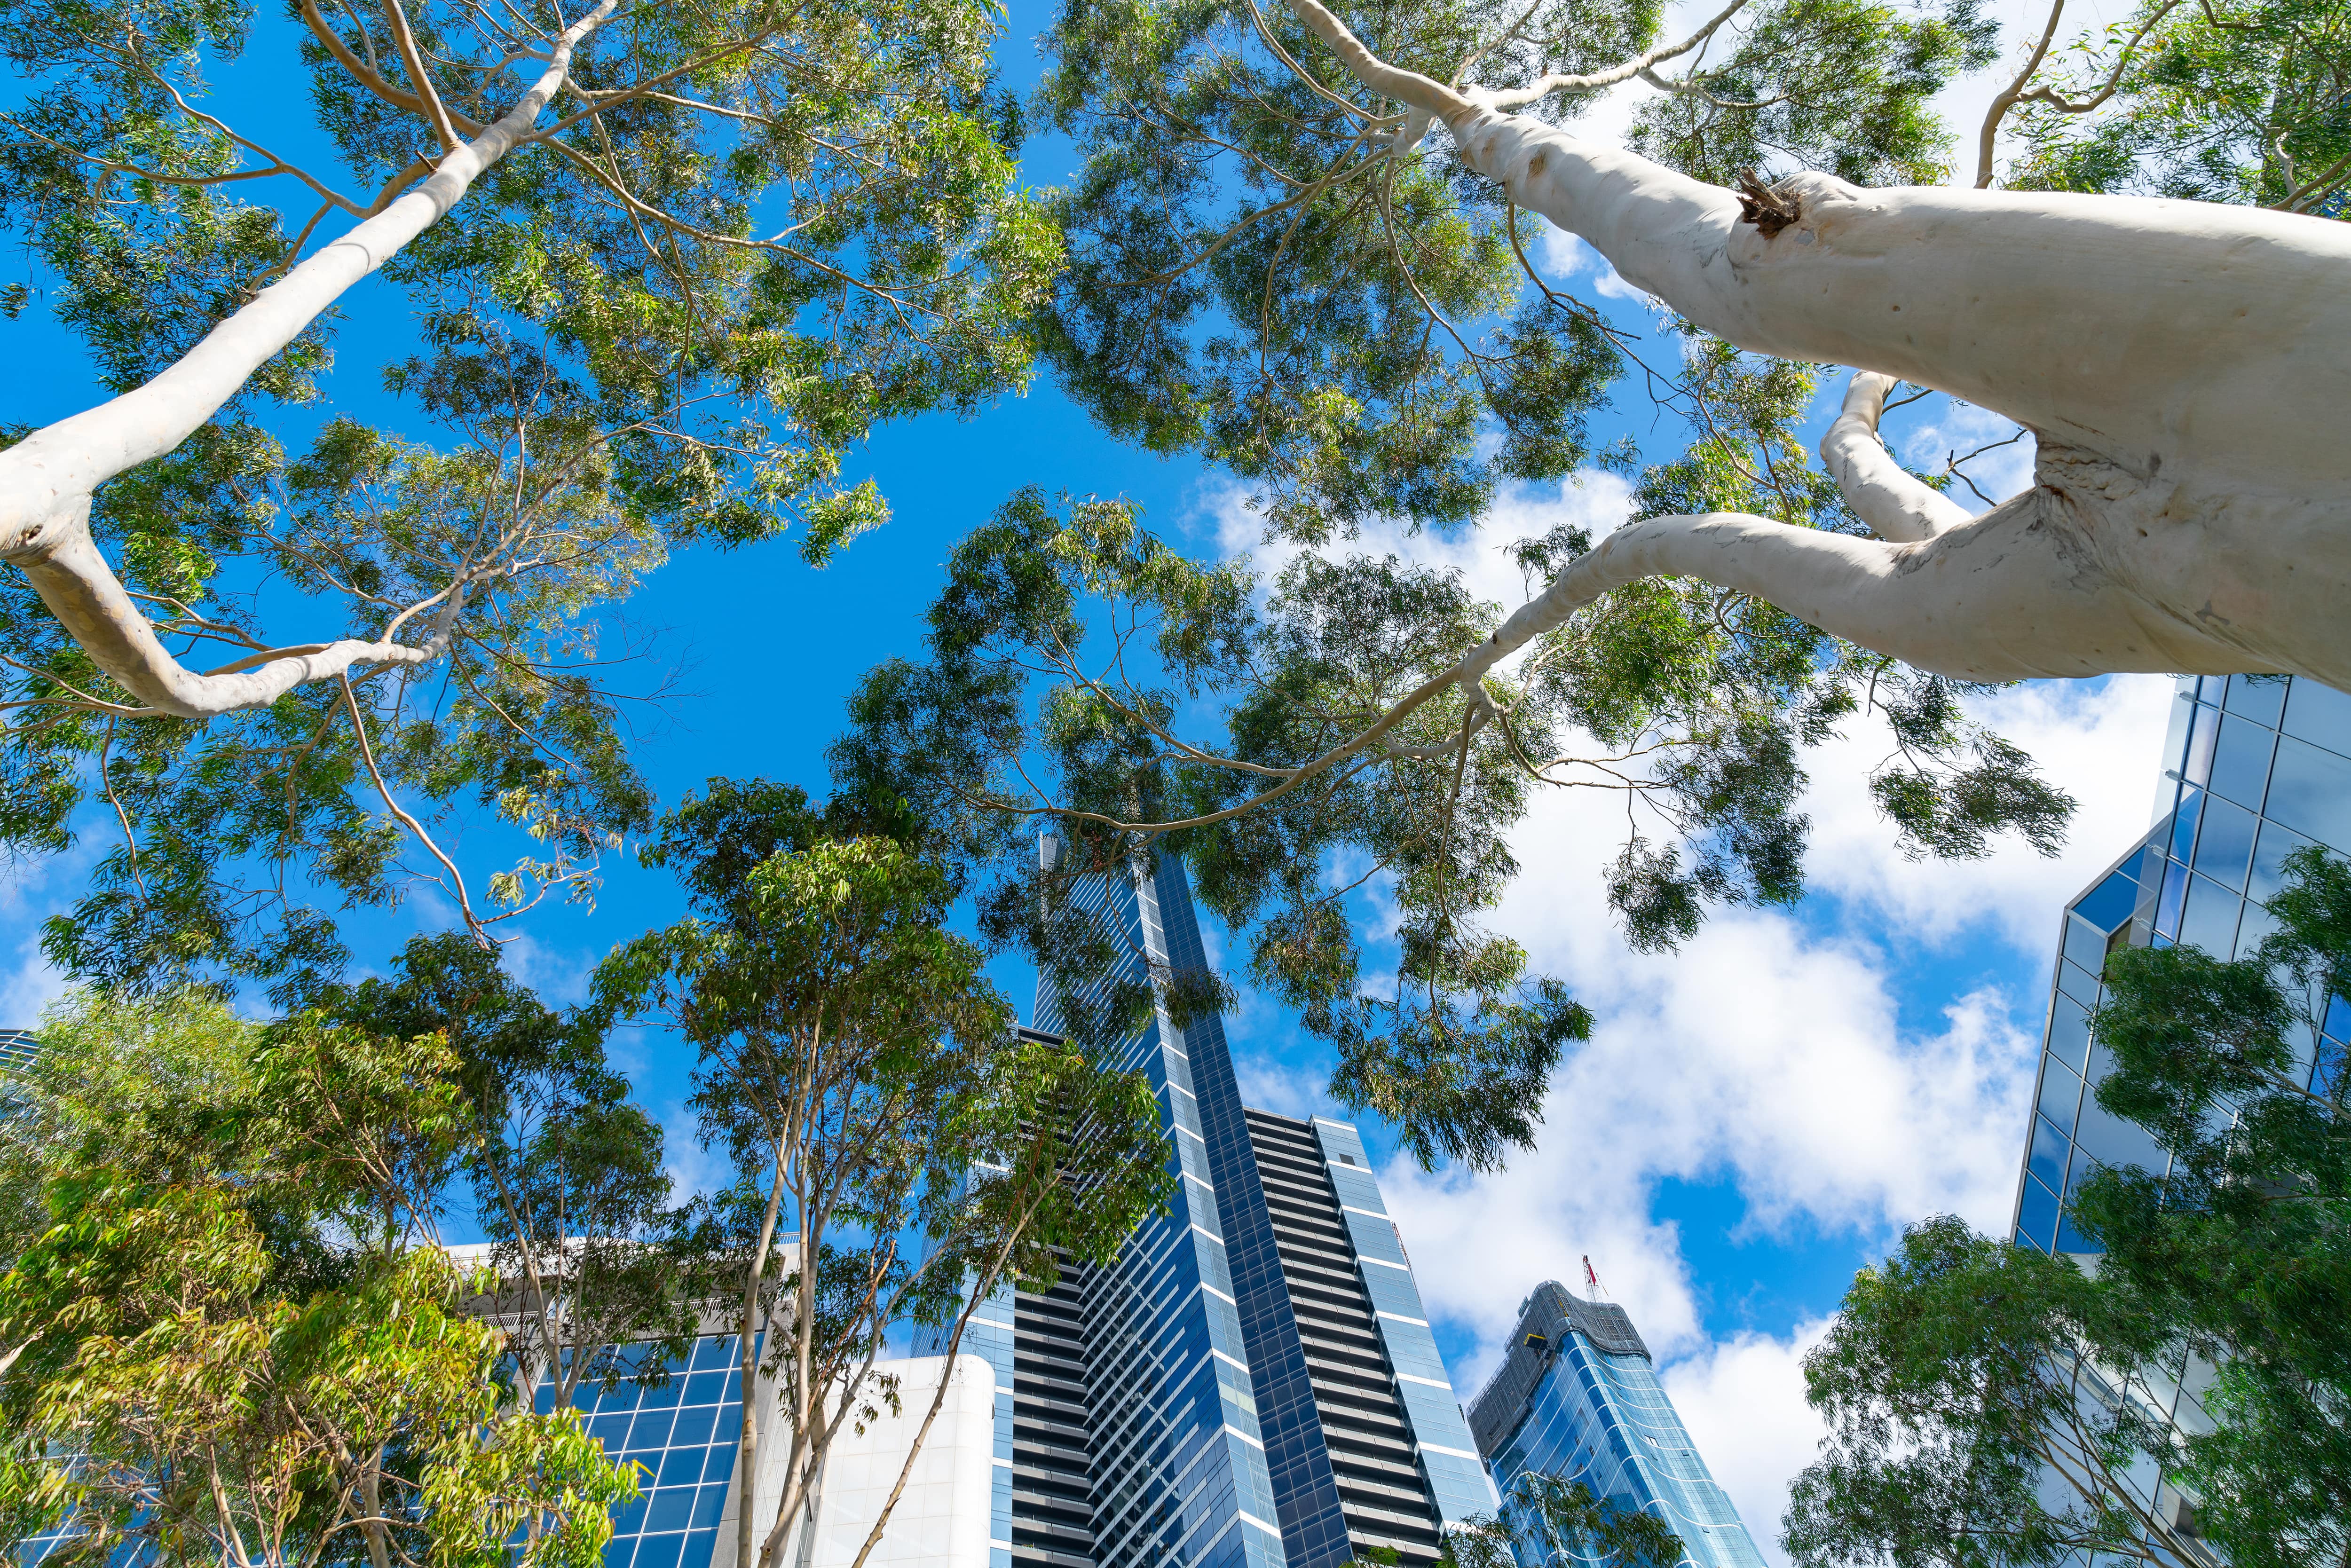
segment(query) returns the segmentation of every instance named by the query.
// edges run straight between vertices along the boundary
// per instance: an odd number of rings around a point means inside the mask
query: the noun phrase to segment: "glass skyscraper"
[[[2272,928],[2265,901],[2277,890],[2286,856],[2313,842],[2351,856],[2351,696],[2308,680],[2243,675],[2183,679],[2176,695],[2152,828],[2069,905],[2064,918],[2037,1091],[2013,1220],[2015,1239],[2045,1251],[2085,1253],[2094,1249],[2063,1215],[2063,1204],[2096,1163],[2162,1170],[2167,1159],[2143,1129],[2107,1114],[2094,1097],[2108,1064],[2089,1040],[2088,1012],[2099,1002],[2105,955],[2120,945],[2189,943],[2224,958],[2248,955]],[[2351,1009],[2337,998],[2326,1016],[2326,1034],[2338,1043],[2351,1039]]]
[[[2151,829],[2068,905],[2063,922],[2040,1071],[2011,1227],[2016,1244],[2077,1257],[2096,1251],[2065,1214],[2075,1190],[2097,1165],[2166,1170],[2168,1158],[2144,1129],[2106,1113],[2095,1096],[2111,1064],[2089,1036],[2088,1014],[2102,999],[2101,974],[2107,953],[2122,946],[2189,944],[2223,958],[2248,956],[2273,926],[2266,902],[2281,887],[2283,862],[2312,843],[2351,855],[2351,696],[2305,679],[2243,676],[2182,678],[2176,692]],[[2120,1382],[2105,1369],[2084,1362],[2085,1397],[2134,1403],[2146,1416],[2195,1433],[2212,1427],[2199,1397],[2213,1370],[2198,1357]],[[2124,1478],[2158,1516],[2183,1524],[2192,1520],[2190,1502],[2144,1460]],[[2337,997],[2322,1015],[2328,1057],[2338,1061],[2351,1034],[2351,1008]],[[2320,1058],[2314,1050],[2299,1071],[2308,1084]]]
[[[1163,1010],[1122,1050],[1122,1064],[1144,1071],[1155,1092],[1177,1187],[1167,1215],[1145,1220],[1107,1268],[1064,1264],[1058,1285],[1044,1293],[1008,1292],[966,1342],[998,1368],[999,1511],[994,1563],[1078,1568],[1327,1568],[1384,1547],[1413,1564],[1435,1560],[1446,1528],[1493,1506],[1478,1455],[1433,1339],[1398,1229],[1387,1213],[1355,1127],[1326,1117],[1303,1121],[1244,1107],[1219,1017],[1202,1010],[1180,1027]],[[1196,915],[1180,861],[1162,857],[1156,867],[1087,881],[1080,901],[1122,933],[1123,970],[1096,983],[1207,967]],[[1055,1009],[1040,997],[1039,1027],[1055,1029]]]
[[[1503,1517],[1514,1527],[1514,1552],[1524,1568],[1600,1564],[1605,1555],[1587,1542],[1552,1545],[1507,1503],[1520,1477],[1531,1473],[1584,1484],[1595,1497],[1621,1511],[1656,1513],[1684,1542],[1682,1563],[1698,1568],[1762,1568],[1762,1558],[1723,1490],[1712,1479],[1656,1375],[1648,1351],[1622,1306],[1580,1298],[1556,1282],[1546,1282],[1528,1296],[1504,1363],[1469,1405],[1469,1424],[1506,1502]]]

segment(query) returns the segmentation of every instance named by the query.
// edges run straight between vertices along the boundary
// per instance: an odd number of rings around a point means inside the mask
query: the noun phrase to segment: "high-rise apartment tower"
[[[1507,1503],[1520,1476],[1531,1473],[1584,1484],[1595,1497],[1623,1511],[1651,1511],[1671,1527],[1684,1542],[1683,1563],[1698,1568],[1762,1568],[1762,1559],[1724,1490],[1714,1481],[1654,1371],[1648,1350],[1622,1306],[1577,1297],[1557,1282],[1546,1282],[1527,1297],[1505,1361],[1468,1406],[1470,1427],[1505,1500],[1504,1518],[1517,1529],[1513,1550],[1524,1568],[1567,1568],[1604,1563],[1605,1555],[1586,1543],[1548,1546]]]
[[[1122,1050],[1123,1064],[1144,1071],[1155,1092],[1177,1187],[1168,1214],[1144,1221],[1109,1267],[1064,1266],[1057,1287],[1042,1294],[1008,1292],[965,1340],[997,1368],[999,1510],[993,1563],[1057,1568],[1329,1568],[1386,1547],[1409,1564],[1434,1561],[1447,1526],[1492,1507],[1490,1491],[1423,1310],[1399,1231],[1386,1211],[1356,1128],[1325,1117],[1302,1120],[1245,1108],[1219,1017],[1198,1011],[1179,1027],[1164,1010]],[[1207,967],[1183,866],[1165,857],[1156,866],[1089,880],[1079,896],[1123,931],[1123,978]],[[1047,1004],[1036,1022],[1050,1031],[1058,1020]]]

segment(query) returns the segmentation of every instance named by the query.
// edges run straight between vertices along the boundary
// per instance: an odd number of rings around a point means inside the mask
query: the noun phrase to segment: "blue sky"
[[[1795,1367],[1857,1265],[1881,1251],[1904,1221],[1951,1209],[1991,1229],[2004,1226],[2021,1154],[2025,1103],[2060,904],[2146,823],[2168,684],[2147,678],[2012,690],[1986,707],[2085,803],[2065,856],[2050,862],[2011,847],[1968,867],[1903,862],[1861,786],[1876,756],[1866,736],[1830,747],[1814,765],[1813,894],[1796,909],[1720,915],[1676,959],[1627,952],[1602,908],[1597,871],[1618,843],[1614,808],[1564,795],[1541,800],[1515,839],[1526,872],[1499,922],[1595,1009],[1595,1039],[1560,1075],[1540,1150],[1490,1178],[1387,1167],[1382,1173],[1465,1396],[1490,1364],[1519,1299],[1544,1277],[1577,1281],[1585,1254],[1657,1350],[1677,1404],[1769,1555],[1787,1477],[1807,1458],[1813,1434]],[[716,773],[787,778],[820,792],[846,691],[876,661],[913,650],[950,546],[1022,484],[1136,499],[1155,528],[1203,555],[1254,547],[1254,526],[1215,475],[1105,442],[1044,382],[972,421],[930,419],[885,432],[859,460],[891,498],[895,519],[818,573],[799,565],[789,539],[730,555],[689,552],[657,572],[629,611],[684,675],[638,753],[665,804]],[[615,858],[595,909],[547,908],[524,922],[509,962],[555,999],[575,997],[587,969],[614,943],[679,913],[669,881]],[[1572,516],[1604,528],[1623,517],[1622,483],[1596,475],[1507,496],[1482,538],[1456,543],[1374,533],[1364,543],[1458,567],[1489,597],[1516,604],[1519,586],[1490,547]],[[10,869],[0,906],[0,1024],[26,1021],[60,986],[33,946],[39,919],[74,899],[90,846]],[[1327,1056],[1263,999],[1247,995],[1228,1027],[1252,1101],[1291,1113],[1323,1108]],[[17,373],[0,392],[0,420],[40,423],[83,406],[91,391],[83,358],[37,304],[7,332]],[[405,326],[394,292],[372,280],[349,295],[327,406],[394,421],[375,374]],[[220,75],[261,128],[299,157],[309,135],[295,104],[267,89],[287,67],[266,47]],[[1895,444],[1922,465],[2013,427],[1936,401],[1914,409]],[[663,1037],[644,1033],[617,1042],[646,1105],[675,1122],[689,1066]],[[445,923],[446,906],[425,895],[356,925],[363,961],[379,966],[408,932]],[[1623,325],[1649,329],[1645,304],[1572,242],[1558,241],[1543,259],[1596,289]],[[1597,440],[1630,432],[1662,457],[1673,438],[1632,390]],[[1034,76],[1026,39],[1043,12],[1019,5],[1005,57],[1016,82]],[[1037,143],[1025,172],[1038,184],[1067,173],[1065,149]],[[2029,442],[1984,486],[2001,496],[2024,483]],[[689,1130],[679,1124],[674,1165],[686,1181],[700,1175]],[[1008,962],[998,978],[1025,1006],[1030,979]],[[11,256],[0,281],[36,277]],[[290,642],[312,628],[270,627]]]

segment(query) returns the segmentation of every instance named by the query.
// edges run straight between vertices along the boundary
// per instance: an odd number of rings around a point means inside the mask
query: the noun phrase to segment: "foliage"
[[[1682,1540],[1659,1515],[1623,1507],[1596,1496],[1585,1483],[1530,1471],[1520,1474],[1504,1497],[1501,1516],[1476,1516],[1448,1533],[1440,1568],[1511,1568],[1520,1559],[1514,1547],[1536,1552],[1543,1562],[1594,1561],[1625,1568],[1673,1568],[1687,1556]]]
[[[1199,566],[1144,530],[1134,507],[1094,500],[1055,505],[1028,490],[959,546],[930,618],[927,662],[886,664],[862,686],[833,761],[848,798],[903,802],[973,874],[988,936],[1022,946],[1050,977],[1073,1032],[1103,1044],[1134,1026],[1153,991],[1215,979],[1159,975],[1103,986],[1112,936],[1071,894],[1083,877],[1123,870],[1139,843],[1187,859],[1201,899],[1249,942],[1250,977],[1338,1050],[1333,1093],[1391,1120],[1416,1157],[1489,1168],[1532,1139],[1551,1069],[1590,1020],[1556,981],[1529,974],[1524,949],[1480,923],[1519,870],[1506,838],[1543,785],[1617,794],[1630,820],[1610,892],[1635,943],[1656,947],[1689,936],[1709,901],[1790,903],[1802,891],[1800,751],[1865,704],[1886,717],[1898,747],[1878,779],[1891,813],[1923,851],[1980,855],[1992,830],[2017,826],[2048,852],[2071,801],[2034,779],[2023,757],[1966,723],[1955,685],[1844,648],[1771,606],[1690,583],[1640,583],[1552,636],[1507,677],[1484,681],[1493,722],[1472,722],[1466,692],[1446,674],[1500,618],[1452,572],[1367,555],[1299,555],[1267,581],[1244,560]],[[1727,361],[1708,369],[1743,423],[1644,483],[1644,508],[1723,506],[1766,484],[1740,457],[1749,445],[1782,447],[1813,384],[1809,374],[1752,372]],[[1394,905],[1399,957],[1394,975],[1369,980],[1350,895],[1369,883]],[[1514,547],[1523,569],[1545,576],[1589,541],[1568,529]],[[1041,871],[1029,833],[1041,819],[1061,848]]]
[[[1501,483],[1562,478],[1593,457],[1585,423],[1626,364],[1624,344],[1588,299],[1536,276],[1525,254],[1541,232],[1442,148],[1425,157],[1397,156],[1422,134],[1340,66],[1286,5],[1207,0],[1165,8],[1089,0],[1063,6],[1047,41],[1050,70],[1040,96],[1045,121],[1075,140],[1085,163],[1059,202],[1072,256],[1047,312],[1046,348],[1074,396],[1113,431],[1159,451],[1196,448],[1248,482],[1273,535],[1318,543],[1378,518],[1449,532],[1476,523]],[[1867,178],[1916,177],[1934,167],[1945,132],[1925,105],[1956,71],[1986,63],[1990,31],[1970,3],[1900,6],[1837,0],[1756,0],[1703,51],[1650,74],[1678,89],[1642,112],[1638,139],[1670,163],[1719,181],[1765,157]],[[1428,0],[1408,6],[1340,6],[1343,19],[1395,66],[1508,93],[1551,73],[1592,73],[1663,44],[1663,7],[1649,0],[1540,0],[1533,5]],[[1545,91],[1515,111],[1572,122],[1605,84]]]
[[[493,1374],[503,1349],[494,1323],[465,1309],[477,1287],[431,1244],[438,1192],[468,1134],[456,1059],[441,1036],[374,1036],[310,1015],[256,1028],[196,993],[131,1003],[83,994],[53,1018],[7,1126],[8,1176],[42,1178],[48,1225],[15,1247],[0,1286],[0,1400],[9,1435],[0,1448],[0,1515],[11,1542],[54,1536],[53,1562],[107,1562],[129,1552],[163,1562],[487,1563],[510,1560],[584,1565],[600,1560],[611,1506],[635,1495],[633,1473],[607,1460],[570,1409],[545,1416],[506,1400]]]
[[[1808,1391],[1832,1425],[1828,1454],[1798,1480],[1789,1513],[1789,1546],[1801,1561],[2053,1564],[2086,1547],[2150,1562],[2199,1559],[2207,1547],[2239,1566],[2304,1568],[2339,1562],[2351,1539],[2351,1131],[2346,1121],[2346,994],[2351,994],[2351,868],[2314,847],[2289,860],[2287,886],[2270,904],[2278,925],[2253,956],[2230,962],[2190,947],[2119,948],[2106,960],[2107,1001],[2093,1017],[2097,1051],[2112,1065],[2095,1089],[2100,1106],[2148,1130],[2168,1168],[2097,1167],[2072,1197],[2073,1223],[2101,1253],[2085,1263],[1980,1238],[1948,1216],[1911,1229],[1895,1258],[1857,1278],[1832,1333],[1806,1362]]]
[[[779,1388],[778,1431],[762,1431],[756,1402],[745,1401],[740,1438],[745,1473],[758,1473],[777,1443],[785,1448],[773,1515],[741,1514],[738,1561],[776,1563],[840,1427],[897,1406],[895,1381],[873,1370],[891,1326],[910,1317],[935,1327],[951,1355],[973,1311],[1004,1281],[1054,1279],[1057,1254],[1106,1260],[1167,1190],[1169,1162],[1149,1083],[1081,1046],[1015,1032],[1013,1010],[985,979],[981,950],[943,928],[956,885],[941,865],[887,836],[842,831],[852,810],[819,811],[789,786],[717,780],[671,815],[646,859],[675,870],[695,915],[620,946],[598,973],[598,1008],[606,1013],[658,1009],[700,1052],[692,1103],[706,1146],[725,1153],[733,1180],[697,1207],[684,1247],[705,1297],[730,1302],[749,1385],[755,1354]]]
[[[2351,14],[2336,0],[2218,0],[2196,4],[2153,0],[2127,17],[2077,37],[2053,57],[2038,95],[2022,103],[2016,126],[2022,144],[2004,180],[2012,188],[2137,193],[2260,205],[2323,216],[2344,217],[2351,169]]]
[[[568,1405],[581,1388],[665,1381],[664,1368],[690,1351],[699,1325],[690,1271],[680,1270],[662,1127],[628,1097],[628,1082],[607,1062],[593,1019],[557,1014],[504,971],[495,956],[461,932],[413,939],[391,977],[326,992],[320,1010],[339,1022],[392,1039],[430,1035],[447,1040],[468,1120],[462,1166],[474,1217],[491,1244],[477,1289],[507,1320],[500,1372],[517,1393],[548,1387],[557,1406]]]
[[[332,904],[389,904],[424,876],[484,924],[549,896],[589,897],[599,856],[653,816],[625,743],[625,703],[661,693],[619,671],[643,651],[611,611],[678,546],[737,547],[795,529],[813,563],[887,518],[887,498],[842,465],[877,423],[933,411],[969,412],[1025,382],[1035,339],[1029,319],[1062,254],[1046,211],[1015,183],[1018,124],[991,77],[1001,17],[986,0],[739,1],[710,7],[625,7],[583,44],[566,92],[532,136],[385,268],[413,321],[380,375],[432,441],[289,408],[318,397],[334,323],[316,320],[180,449],[99,489],[92,527],[175,653],[200,668],[285,643],[263,625],[293,611],[295,639],[420,632],[454,604],[453,643],[434,667],[312,683],[267,707],[197,725],[131,708],[20,580],[0,591],[6,670],[0,842],[54,852],[99,819],[111,842],[87,897],[48,930],[54,958],[113,986],[261,979],[285,1005],[305,1001],[345,960]],[[43,303],[86,342],[110,390],[139,387],[336,228],[384,206],[429,173],[440,119],[465,136],[507,110],[570,16],[546,4],[493,11],[456,3],[256,12],[240,0],[8,0],[0,41],[20,86],[0,124],[0,217],[37,258]],[[294,168],[239,130],[241,54],[264,45],[300,57],[314,130],[342,167]],[[472,890],[431,839],[466,808],[533,841],[511,868]]]

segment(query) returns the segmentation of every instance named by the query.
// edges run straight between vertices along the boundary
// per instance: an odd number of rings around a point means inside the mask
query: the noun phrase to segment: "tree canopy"
[[[203,995],[177,994],[139,1003],[85,997],[47,1022],[41,1052],[10,1089],[0,1156],[11,1223],[0,1287],[0,1533],[65,1561],[242,1562],[257,1564],[475,1563],[595,1563],[611,1532],[610,1508],[636,1495],[636,1473],[605,1456],[568,1405],[542,1414],[498,1374],[509,1350],[493,1320],[467,1309],[482,1287],[436,1245],[444,1185],[472,1139],[459,1058],[442,1035],[378,1036],[308,1014],[265,1028],[246,1025]]]
[[[129,1],[114,5],[11,5],[0,37],[26,94],[0,123],[0,215],[40,259],[55,314],[85,340],[112,402],[36,434],[2,458],[14,573],[0,619],[7,656],[7,842],[23,851],[61,849],[89,800],[120,828],[89,894],[48,937],[56,959],[91,978],[133,986],[227,974],[292,998],[334,975],[343,954],[319,895],[376,904],[400,895],[411,856],[476,924],[589,886],[598,855],[653,821],[609,665],[634,652],[608,614],[676,547],[731,548],[791,531],[812,563],[888,515],[875,486],[841,480],[843,456],[878,423],[931,410],[969,410],[1027,378],[1033,305],[1061,261],[1058,233],[1013,176],[1019,115],[993,86],[998,19],[980,3],[614,9],[405,5],[274,12]],[[378,265],[413,326],[380,374],[399,404],[399,430],[303,414],[334,351],[333,293]],[[213,80],[250,47],[298,59],[332,166],[299,168],[264,148]],[[431,836],[456,803],[527,830],[534,851],[497,876],[465,875]],[[289,588],[302,625],[275,641],[261,607]]]
[[[1807,751],[1861,726],[1887,740],[1872,788],[1906,854],[1980,855],[2007,833],[2053,851],[2072,799],[1967,712],[1976,665],[1907,641],[1930,614],[1855,623],[1804,583],[1651,552],[1656,539],[1855,566],[1866,536],[1961,549],[1967,515],[1877,444],[1891,375],[1857,382],[1815,467],[1799,441],[1834,346],[1762,350],[1692,303],[1638,340],[1585,283],[1550,274],[1530,181],[1550,152],[1489,168],[1465,114],[1537,141],[1616,115],[1629,162],[1758,243],[1803,237],[1802,193],[1965,177],[1964,138],[1934,107],[1958,76],[1997,68],[2006,81],[1978,135],[1975,183],[2016,192],[2156,190],[2302,214],[2333,211],[2341,26],[2326,9],[2154,2],[2113,31],[2008,38],[1969,1],[1740,0],[1676,33],[1654,3],[1062,5],[1043,35],[1044,78],[1024,101],[997,79],[1003,19],[979,2],[565,13],[454,4],[291,11],[26,2],[0,15],[25,101],[5,116],[5,217],[114,397],[0,452],[0,549],[24,575],[0,600],[9,846],[48,854],[95,831],[110,842],[87,894],[47,932],[55,961],[107,986],[257,985],[290,1007],[333,985],[349,957],[331,904],[381,905],[436,882],[478,936],[549,898],[593,896],[601,856],[653,830],[659,808],[628,737],[629,596],[677,548],[734,549],[794,532],[810,565],[887,517],[886,476],[852,482],[852,455],[884,422],[983,407],[1044,368],[1110,434],[1237,478],[1287,567],[1191,561],[1116,501],[1023,491],[959,548],[923,655],[876,671],[840,746],[841,783],[872,813],[916,812],[987,904],[986,932],[1053,966],[1084,947],[1032,897],[1029,838],[1043,818],[1075,848],[1061,878],[1104,866],[1120,834],[1189,858],[1209,904],[1246,934],[1251,973],[1338,1048],[1342,1095],[1397,1122],[1420,1156],[1489,1164],[1531,1137],[1541,1083],[1583,1014],[1482,918],[1514,874],[1508,832],[1545,788],[1604,789],[1627,802],[1608,895],[1636,946],[1675,945],[1715,905],[1801,895]],[[1506,541],[1532,601],[1510,615],[1447,576],[1361,549],[1365,527],[1468,536],[1508,490],[1602,467],[1634,481],[1625,527]],[[380,267],[415,329],[381,371],[398,425],[309,417],[346,288]],[[214,84],[246,50],[298,57],[331,167],[281,159]],[[1373,982],[1345,896],[1368,875],[1404,912],[1395,977]],[[1066,189],[1027,189],[1017,159],[1033,124],[1079,157]],[[1610,400],[1656,402],[1663,451],[1590,436]],[[470,811],[524,844],[499,870],[444,841]],[[1995,673],[2087,672],[2020,643]],[[2130,659],[2212,657],[2193,640]]]

